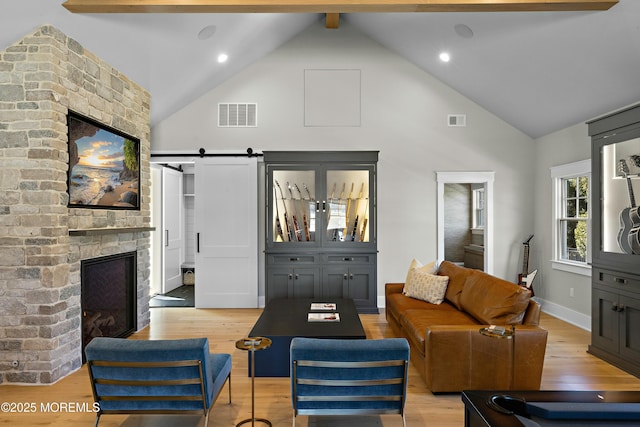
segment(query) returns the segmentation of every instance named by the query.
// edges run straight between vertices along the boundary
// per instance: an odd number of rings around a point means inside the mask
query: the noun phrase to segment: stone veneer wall
[[[80,260],[100,256],[137,250],[137,329],[149,324],[148,294],[150,267],[150,231],[144,229],[150,226],[150,153],[149,94],[115,69],[52,26],[43,26],[0,53],[0,383],[52,383],[81,367]],[[141,140],[140,211],[67,208],[68,153],[66,115],[69,109],[137,137]],[[69,230],[83,230],[98,229],[109,233],[70,236]],[[125,227],[135,229],[124,232],[112,230]]]

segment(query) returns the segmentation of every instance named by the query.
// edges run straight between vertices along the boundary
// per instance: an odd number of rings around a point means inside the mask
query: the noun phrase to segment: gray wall
[[[472,224],[471,215],[471,184],[445,184],[444,189],[445,211],[444,210],[445,225],[444,229],[445,233],[444,245],[445,247],[445,260],[453,262],[464,262],[464,246],[471,244],[471,228]]]
[[[535,237],[532,243],[532,252],[533,264],[530,263],[530,270],[538,268],[539,272],[535,279],[534,286],[538,297],[545,302],[544,306],[545,310],[585,328],[590,327],[589,320],[591,313],[591,292],[590,277],[568,272],[552,269],[550,261],[553,255],[552,224],[552,182],[550,172],[551,167],[591,158],[591,143],[587,133],[587,124],[581,123],[535,140],[536,152],[535,162],[536,168],[534,197],[532,201],[532,209],[535,213]],[[574,288],[574,297],[570,296],[570,288]]]
[[[534,186],[534,163],[525,160],[534,159],[535,151],[533,140],[407,61],[363,35],[347,23],[342,23],[339,30],[326,30],[319,21],[281,47],[156,126],[152,130],[152,152],[196,152],[201,146],[211,153],[217,150],[245,151],[248,146],[256,150],[379,150],[378,199],[378,296],[384,296],[384,283],[403,281],[412,257],[428,262],[436,258],[437,246],[436,238],[437,194],[436,171],[495,171],[495,274],[514,281],[521,264],[519,249],[523,239],[533,228],[533,208],[529,209]],[[361,70],[361,126],[342,126],[304,127],[304,69]],[[217,106],[219,102],[256,102],[258,106],[258,128],[217,128]],[[467,114],[467,127],[447,127],[447,114]]]

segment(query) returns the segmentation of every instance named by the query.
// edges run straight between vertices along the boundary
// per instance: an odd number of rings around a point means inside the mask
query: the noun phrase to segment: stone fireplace
[[[79,43],[52,26],[43,26],[0,52],[0,200],[0,375],[0,383],[52,383],[80,368],[82,361],[81,264],[85,260],[127,253],[135,253],[135,329],[139,330],[149,324],[150,226],[150,154],[149,94],[114,68],[87,50]],[[67,178],[69,155],[67,136],[67,112],[71,110],[140,139],[140,210],[68,208]]]

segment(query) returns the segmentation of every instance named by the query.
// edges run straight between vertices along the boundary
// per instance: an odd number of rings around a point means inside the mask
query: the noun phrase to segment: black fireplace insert
[[[137,259],[136,251],[85,260],[81,261],[81,297],[82,319],[82,354],[84,362],[84,348],[94,338],[99,336],[110,337],[127,337],[135,331],[136,321]]]

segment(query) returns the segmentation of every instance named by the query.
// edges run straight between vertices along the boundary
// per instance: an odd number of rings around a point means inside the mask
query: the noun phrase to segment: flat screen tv
[[[124,209],[140,210],[139,186],[140,176],[140,140],[96,121],[70,111],[67,117],[69,149],[69,166],[68,179],[69,207],[82,208]]]

